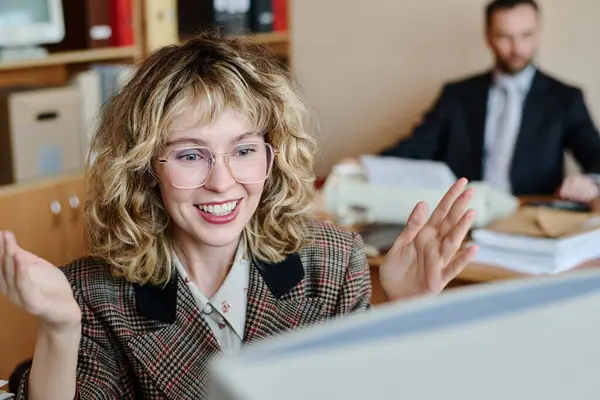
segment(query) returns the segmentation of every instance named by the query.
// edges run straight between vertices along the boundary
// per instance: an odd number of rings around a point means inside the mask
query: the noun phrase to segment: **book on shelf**
[[[236,35],[245,34],[278,32],[287,31],[287,0],[177,0],[177,21],[180,40],[186,40],[206,28],[215,28],[226,34]]]

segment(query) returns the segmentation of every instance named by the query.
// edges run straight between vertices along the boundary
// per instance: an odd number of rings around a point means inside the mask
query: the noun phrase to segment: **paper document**
[[[497,266],[530,274],[554,274],[569,270],[591,260],[600,259],[600,229],[589,231],[575,235],[561,238],[551,238],[535,237],[499,232],[483,229],[479,229],[472,232],[473,241],[480,247],[474,261]]]
[[[369,182],[375,185],[408,187],[438,189],[446,189],[456,182],[457,178],[445,163],[426,160],[417,160],[393,157],[385,157],[369,155],[360,156],[360,160],[367,174]]]
[[[448,291],[435,298],[427,298],[381,306],[366,313],[282,336],[246,349],[239,355],[218,360],[213,369],[215,381],[212,399],[245,400],[364,399],[387,398],[465,400],[543,399],[548,400],[596,400],[600,391],[599,371],[600,348],[597,344],[597,333],[600,329],[600,271],[589,271],[550,277],[515,280]],[[269,385],[256,385],[267,376]]]
[[[4,400],[11,399],[15,396],[14,395],[10,393],[8,393],[3,389],[6,389],[5,386],[8,385],[8,381],[2,380],[0,380],[0,400]]]

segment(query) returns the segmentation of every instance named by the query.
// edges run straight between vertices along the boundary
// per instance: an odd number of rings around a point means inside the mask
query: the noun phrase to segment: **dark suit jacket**
[[[78,399],[203,399],[207,398],[208,365],[220,351],[216,339],[202,316],[188,288],[177,274],[166,287],[141,286],[113,277],[105,263],[87,258],[69,265],[65,270],[83,314],[82,331],[77,371]],[[286,331],[323,321],[332,317],[362,311],[370,307],[371,288],[369,267],[364,253],[362,240],[359,235],[342,231],[330,224],[313,222],[310,226],[312,244],[278,264],[253,263],[250,274],[244,343],[252,343]],[[19,399],[26,399],[27,372],[22,381]]]
[[[563,83],[537,70],[525,101],[520,131],[516,142],[510,175],[514,195],[552,194],[561,185],[564,174],[564,150],[570,150],[587,173],[600,173],[600,136],[588,113],[581,90]],[[446,84],[432,109],[428,111],[424,119],[409,138],[384,151],[383,155],[417,159],[444,161],[458,177],[465,177],[471,180],[483,180],[484,135],[488,96],[493,74],[488,72],[460,81]]]

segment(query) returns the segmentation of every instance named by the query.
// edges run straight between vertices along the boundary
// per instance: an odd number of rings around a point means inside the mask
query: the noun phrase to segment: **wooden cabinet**
[[[14,233],[19,244],[23,248],[47,260],[56,265],[62,265],[69,262],[74,258],[84,255],[86,251],[82,212],[84,192],[84,183],[82,175],[75,175],[29,184],[15,185],[0,189],[0,230],[9,230]]]
[[[61,264],[66,264],[77,258],[87,255],[86,238],[84,229],[83,206],[85,191],[85,185],[82,177],[77,176],[66,179],[59,183],[57,187],[58,191],[58,197],[61,204],[62,212],[61,218],[62,228],[61,236],[62,240]]]
[[[56,207],[58,199],[58,190],[54,183],[42,184],[37,187],[33,188],[28,185],[18,185],[5,189],[0,189],[0,229],[13,231],[20,246],[44,258],[53,263],[59,263],[61,259],[61,237],[60,233],[61,227],[59,215],[52,212],[52,207]]]
[[[0,229],[13,231],[20,246],[25,249],[32,252],[56,265],[63,265],[86,253],[82,214],[84,194],[84,179],[80,174],[29,184],[21,184],[0,188]],[[37,329],[37,320],[14,306],[4,297],[0,295],[0,379],[7,378],[18,363],[32,356]]]

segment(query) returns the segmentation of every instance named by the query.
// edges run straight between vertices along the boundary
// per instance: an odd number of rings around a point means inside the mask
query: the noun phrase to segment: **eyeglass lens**
[[[205,147],[188,147],[180,149],[175,149],[169,152],[166,165],[173,185],[181,187],[195,187],[203,185],[206,181],[216,160],[211,150]],[[226,154],[228,167],[234,179],[238,182],[247,184],[260,182],[266,179],[271,170],[273,153],[272,148],[266,143],[253,143],[251,144],[240,144],[235,146]]]

